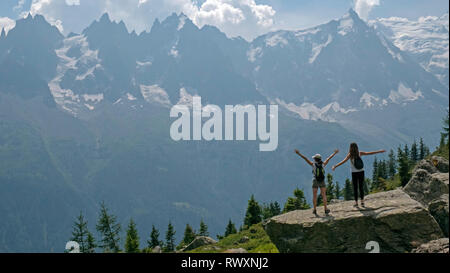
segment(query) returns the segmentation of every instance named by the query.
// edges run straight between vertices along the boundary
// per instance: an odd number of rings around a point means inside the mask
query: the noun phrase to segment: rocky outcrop
[[[202,246],[209,245],[217,243],[217,241],[209,237],[203,236],[197,236],[190,244],[183,249],[183,251],[189,251],[197,248]]]
[[[409,194],[412,198],[416,200],[426,207],[439,224],[445,236],[449,237],[449,172],[448,174],[449,166],[448,161],[441,157],[434,157],[429,160],[423,160],[417,164],[413,172],[412,178],[404,188],[405,192]]]
[[[150,251],[153,253],[162,253],[162,248],[159,246],[157,246]]]
[[[449,253],[449,239],[447,238],[441,238],[443,239],[436,240],[423,244],[419,247],[417,248],[412,251],[414,253]]]
[[[281,252],[312,253],[323,252],[369,252],[366,248],[366,244],[371,241],[375,241],[379,246],[381,252],[409,252],[424,243],[444,237],[440,227],[424,206],[412,198],[401,189],[369,195],[366,199],[366,208],[353,208],[354,201],[347,201],[329,205],[332,213],[328,216],[316,216],[312,213],[312,209],[294,211],[271,218],[265,225],[265,229],[271,240]]]
[[[234,254],[248,253],[248,251],[242,248],[238,248],[236,249],[229,249],[224,251],[223,253],[236,253]]]

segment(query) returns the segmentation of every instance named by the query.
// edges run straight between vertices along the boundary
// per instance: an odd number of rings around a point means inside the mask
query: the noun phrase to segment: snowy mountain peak
[[[183,13],[177,14],[178,13],[173,13],[159,24],[165,29],[167,29],[179,31],[184,28],[185,25],[188,25],[195,26],[191,20]]]
[[[354,10],[353,8],[350,8],[346,14],[345,13],[344,18],[348,18],[348,17],[353,19],[356,20],[361,20],[359,16]]]
[[[368,26],[358,15],[353,9],[349,9],[349,11],[341,18],[338,21],[339,26],[338,27],[338,33],[342,35],[346,35],[347,33],[354,32],[363,31],[367,30]]]
[[[99,22],[111,22],[110,18],[108,13],[105,12],[101,17],[99,20]]]

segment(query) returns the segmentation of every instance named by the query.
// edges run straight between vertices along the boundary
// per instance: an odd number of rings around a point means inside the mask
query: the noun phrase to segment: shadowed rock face
[[[311,210],[298,210],[271,218],[265,225],[266,231],[274,243],[281,252],[312,253],[323,252],[343,252],[347,253],[356,252],[370,252],[364,248],[369,241],[379,242],[380,252],[408,252],[422,244],[443,237],[442,231],[436,221],[420,203],[414,200],[401,190],[395,190],[369,195],[366,199],[366,208],[353,208],[354,201],[348,201],[330,205],[331,212],[330,216],[314,216]]]
[[[404,188],[405,192],[409,194],[413,199],[418,201],[428,209],[430,213],[436,220],[440,226],[445,236],[449,237],[449,164],[447,160],[441,157],[432,157],[431,160],[423,160],[417,164],[413,172],[412,178]]]

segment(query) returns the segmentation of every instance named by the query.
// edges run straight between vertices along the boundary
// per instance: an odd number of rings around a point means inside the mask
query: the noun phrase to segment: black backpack
[[[357,156],[354,160],[354,167],[359,170],[363,169],[364,167],[364,163],[360,156]]]
[[[319,182],[323,182],[325,179],[325,171],[323,167],[322,162],[318,163],[316,163],[318,162],[314,163],[315,167],[314,169],[314,173],[315,179]]]

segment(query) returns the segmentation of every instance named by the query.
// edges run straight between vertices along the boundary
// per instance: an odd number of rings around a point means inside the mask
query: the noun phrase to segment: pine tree
[[[262,212],[262,216],[263,220],[264,220],[268,219],[272,217],[272,212],[270,206],[270,204],[263,204],[261,207]]]
[[[100,214],[98,222],[96,226],[97,231],[101,234],[101,238],[99,246],[101,248],[106,252],[113,252],[115,253],[120,252],[119,241],[120,243],[120,235],[121,227],[119,223],[117,223],[116,216],[109,214],[107,209],[104,203],[101,203]]]
[[[419,158],[419,153],[416,140],[414,140],[413,145],[412,143],[410,158],[412,162],[417,162]]]
[[[152,226],[152,230],[150,236],[150,238],[151,239],[147,240],[148,248],[151,249],[152,249],[158,246],[162,247],[162,243],[159,239],[160,234],[158,230],[158,228],[157,230],[153,224]]]
[[[247,228],[262,221],[262,213],[261,208],[257,201],[255,199],[253,194],[248,202],[248,205],[244,221],[244,224]]]
[[[140,252],[139,245],[139,238],[138,233],[135,222],[131,218],[126,233],[125,249],[125,253],[138,253]]]
[[[333,178],[332,174],[328,173],[327,176],[327,185],[326,192],[327,200],[329,201],[333,199],[335,199],[335,192]]]
[[[93,235],[89,231],[87,238],[87,248],[85,253],[93,253],[95,252],[95,248],[97,247],[95,239]]]
[[[404,145],[404,149],[403,153],[405,157],[405,159],[409,161],[410,157],[410,152],[409,148],[407,144]]]
[[[169,221],[168,228],[166,234],[166,240],[164,248],[165,253],[166,252],[173,252],[175,249],[175,233],[176,233],[172,224]]]
[[[352,200],[354,199],[353,194],[353,190],[351,182],[349,179],[346,179],[345,183],[344,192],[344,200]]]
[[[398,165],[399,170],[398,171],[400,177],[401,185],[404,186],[407,184],[410,178],[409,169],[409,162],[407,155],[404,153],[402,153],[399,159]]]
[[[378,167],[378,161],[376,157],[374,159],[373,166],[372,181],[377,181],[379,172]]]
[[[383,160],[382,163],[382,177],[383,179],[387,179],[388,177],[388,164],[386,160]]]
[[[363,185],[365,195],[368,195],[370,191],[371,185],[371,180],[369,178],[365,178]]]
[[[265,220],[280,214],[281,213],[281,209],[279,204],[275,200],[275,202],[267,204],[263,204],[262,207],[262,216],[264,220]]]
[[[284,213],[291,211],[298,210],[302,210],[309,209],[310,207],[306,200],[305,196],[303,191],[297,188],[294,191],[294,197],[288,197],[283,210]]]
[[[395,176],[396,172],[396,168],[397,168],[395,155],[393,150],[391,149],[389,154],[388,157],[389,158],[388,165],[388,172],[389,178],[393,178]]]
[[[399,161],[403,154],[403,151],[400,145],[397,149],[397,161]]]
[[[377,181],[380,178],[387,179],[387,165],[385,160],[381,160],[378,162],[378,166],[377,168],[378,174],[376,175],[377,177]]]
[[[237,232],[235,225],[231,220],[232,219],[230,219],[226,227],[226,228],[224,236],[226,237],[232,234],[236,234]]]
[[[89,253],[91,249],[96,248],[91,245],[96,243],[95,242],[92,235],[89,231],[87,227],[88,223],[84,219],[82,212],[81,211],[79,215],[74,223],[73,227],[72,236],[70,240],[78,243],[80,247],[80,252],[83,253]],[[89,234],[91,237],[93,238],[89,238]],[[92,239],[92,242],[88,241]]]
[[[419,143],[419,158],[417,159],[422,160],[425,158],[425,146],[423,140],[423,139],[421,136]]]
[[[340,187],[339,182],[336,181],[335,184],[335,191],[334,196],[335,194],[335,198],[339,200],[341,196],[341,191]]]
[[[200,223],[199,234],[197,235],[202,236],[209,236],[208,227],[205,223],[204,223],[203,218]]]
[[[195,231],[192,228],[188,223],[185,228],[184,234],[182,242],[182,244],[187,245],[189,245],[196,237]]]
[[[270,204],[270,209],[272,217],[279,215],[281,213],[281,209],[280,205],[276,200],[275,202]]]

